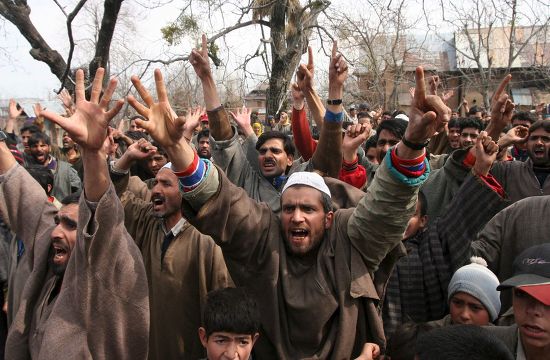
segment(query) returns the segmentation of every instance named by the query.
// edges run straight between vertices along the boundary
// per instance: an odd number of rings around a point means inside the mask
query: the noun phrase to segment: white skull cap
[[[331,197],[330,191],[323,179],[319,174],[312,172],[295,172],[291,174],[283,188],[282,193],[283,193],[290,187],[296,185],[304,185],[312,187]]]
[[[171,162],[167,162],[161,169],[166,168],[170,169],[171,171],[172,169],[172,164]]]

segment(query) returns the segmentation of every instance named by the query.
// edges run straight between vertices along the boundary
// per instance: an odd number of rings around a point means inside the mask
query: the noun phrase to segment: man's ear
[[[329,211],[329,212],[325,214],[325,229],[330,229],[332,225],[333,221],[334,214],[333,211]]]
[[[207,345],[207,336],[206,331],[203,327],[199,327],[198,332],[200,340],[204,348],[205,347],[206,349]]]
[[[292,155],[287,155],[287,166],[292,166],[294,160],[294,156]]]

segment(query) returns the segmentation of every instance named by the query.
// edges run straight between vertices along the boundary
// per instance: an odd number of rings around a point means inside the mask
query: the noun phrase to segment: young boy
[[[250,360],[252,349],[259,336],[260,316],[257,304],[246,292],[243,288],[226,288],[213,291],[208,294],[203,320],[203,327],[199,327],[199,335],[202,345],[206,348],[208,360],[236,359],[241,360]]]

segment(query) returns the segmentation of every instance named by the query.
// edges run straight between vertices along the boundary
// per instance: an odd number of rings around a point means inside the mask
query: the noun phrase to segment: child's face
[[[208,360],[248,360],[250,356],[253,346],[259,335],[257,333],[253,336],[248,334],[239,334],[224,332],[214,332],[209,336],[207,338],[205,329],[201,327],[199,330],[199,335],[202,345],[206,348]]]

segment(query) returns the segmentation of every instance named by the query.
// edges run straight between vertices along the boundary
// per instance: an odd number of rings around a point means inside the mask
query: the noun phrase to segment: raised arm
[[[106,162],[106,155],[103,149],[103,145],[108,133],[109,123],[120,110],[124,102],[123,100],[117,101],[112,109],[108,108],[117,83],[116,79],[111,79],[107,88],[100,100],[104,73],[104,68],[98,68],[93,83],[89,102],[85,97],[84,78],[83,70],[79,69],[76,74],[76,86],[75,90],[76,100],[76,111],[69,119],[50,111],[42,111],[41,115],[56,123],[67,131],[69,135],[81,148],[84,170],[84,187],[86,199],[92,202],[98,202],[109,188],[110,180]]]
[[[345,81],[348,75],[348,66],[342,55],[338,53],[337,42],[333,43],[331,60],[329,66],[329,101],[332,102],[328,106],[324,116],[323,126],[320,132],[320,138],[313,156],[312,161],[315,170],[332,177],[337,178],[342,164],[342,145],[341,126],[343,119],[343,109],[342,105],[343,87]]]
[[[403,138],[386,156],[377,171],[374,179],[365,196],[355,210],[348,223],[348,234],[355,248],[361,255],[368,271],[372,274],[389,251],[395,247],[401,240],[407,222],[414,211],[418,187],[425,179],[430,168],[426,163],[424,148],[428,139],[437,131],[441,131],[450,118],[451,111],[437,95],[426,95],[426,89],[423,69],[419,66],[416,70],[416,88],[412,108],[409,114],[409,123]]]
[[[9,106],[8,117],[6,122],[5,131],[7,133],[13,133],[15,128],[16,119],[23,113],[23,109],[19,107],[19,109],[16,102],[14,99],[10,99],[9,102]]]
[[[212,135],[216,141],[229,140],[233,134],[229,121],[227,117],[218,117],[215,110],[221,110],[222,105],[218,94],[209,61],[206,35],[202,34],[202,45],[200,50],[194,48],[189,56],[189,60],[202,84],[204,99],[209,118],[209,124]]]

